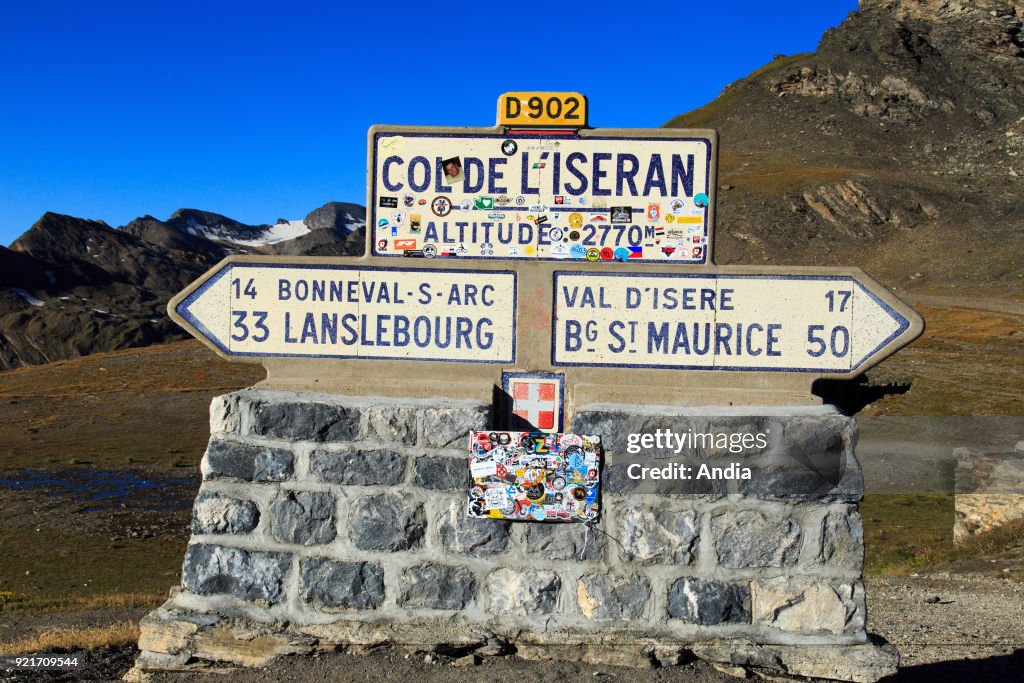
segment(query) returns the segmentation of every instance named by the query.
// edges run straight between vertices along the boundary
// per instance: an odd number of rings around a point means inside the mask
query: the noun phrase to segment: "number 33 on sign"
[[[580,128],[587,126],[587,100],[582,94],[571,92],[562,93],[548,92],[510,92],[502,95],[499,100],[498,123],[503,126],[569,126]]]

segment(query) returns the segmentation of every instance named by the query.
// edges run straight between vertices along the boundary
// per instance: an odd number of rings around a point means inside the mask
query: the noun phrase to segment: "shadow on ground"
[[[972,683],[1007,683],[1024,679],[1024,649],[1018,649],[1009,655],[980,659],[970,659],[947,661],[901,668],[897,676],[886,680],[902,683],[937,683],[970,681]]]

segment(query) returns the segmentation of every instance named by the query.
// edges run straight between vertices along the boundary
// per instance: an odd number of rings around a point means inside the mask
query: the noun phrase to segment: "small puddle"
[[[0,475],[0,486],[15,491],[38,491],[54,497],[65,497],[85,505],[79,512],[90,512],[117,508],[123,506],[147,510],[177,510],[190,508],[199,476],[185,477],[158,477],[138,472],[83,469],[52,472],[28,469]]]

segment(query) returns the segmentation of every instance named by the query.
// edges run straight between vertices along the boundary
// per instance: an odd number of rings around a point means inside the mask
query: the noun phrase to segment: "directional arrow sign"
[[[169,307],[175,321],[228,356],[405,359],[487,363],[514,363],[517,274],[506,271],[391,269],[357,266],[248,261],[223,263],[172,300]]]
[[[773,274],[717,274],[555,273],[552,348],[553,366],[598,366],[648,368],[762,371],[852,375],[883,359],[918,336],[924,327],[919,316],[859,270],[851,269],[845,274]]]

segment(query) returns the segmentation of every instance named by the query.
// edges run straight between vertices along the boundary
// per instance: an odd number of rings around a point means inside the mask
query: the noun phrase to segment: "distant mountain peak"
[[[327,229],[339,231],[351,232],[359,227],[365,227],[365,207],[355,204],[343,202],[331,201],[311,212],[304,218],[304,222],[312,230],[322,230]]]
[[[185,334],[164,315],[167,299],[230,253],[253,253],[333,256],[362,254],[365,210],[357,204],[331,202],[310,214],[318,222],[315,231],[303,220],[278,220],[274,224],[248,225],[217,213],[190,208],[177,209],[165,222],[147,213],[115,231],[104,222],[47,212],[8,249],[0,247],[0,369],[181,338]]]

